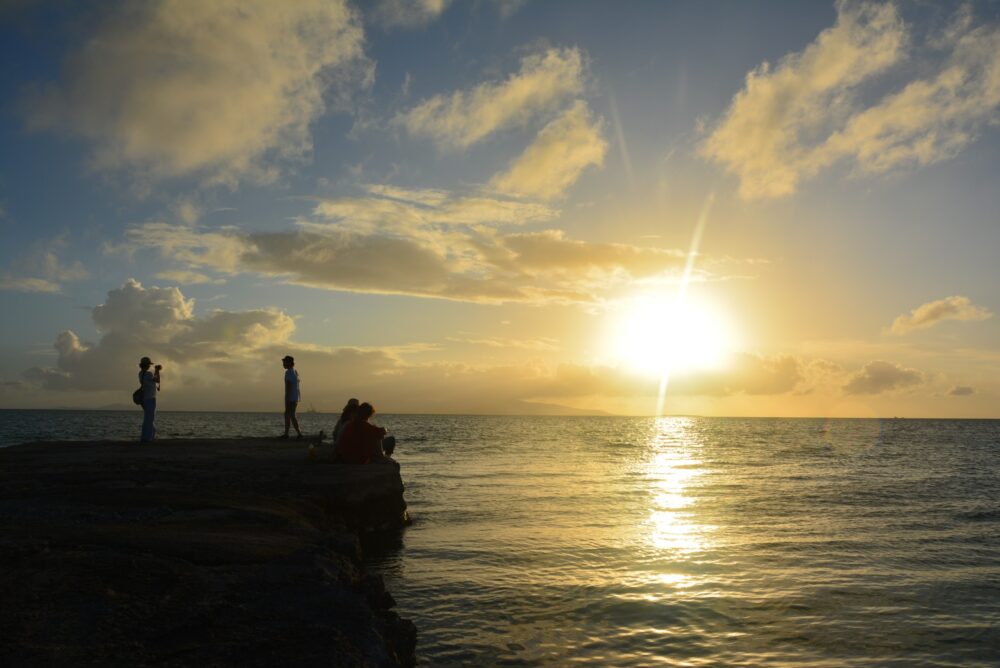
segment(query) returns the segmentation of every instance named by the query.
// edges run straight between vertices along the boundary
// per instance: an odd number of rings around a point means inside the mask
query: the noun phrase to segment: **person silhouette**
[[[155,438],[156,429],[154,424],[157,398],[157,394],[160,388],[160,373],[162,365],[157,364],[152,372],[148,370],[152,364],[151,358],[143,356],[139,363],[140,370],[139,375],[139,380],[143,398],[142,403],[144,417],[141,430],[140,442],[152,442]]]
[[[358,399],[354,398],[350,398],[344,408],[338,420],[333,429],[333,446],[336,447],[347,425],[355,416],[360,403]]]
[[[284,380],[284,399],[285,403],[284,420],[284,434],[279,438],[288,439],[290,427],[294,426],[299,440],[303,438],[296,415],[297,406],[301,399],[299,375],[294,366],[294,357],[287,355],[281,360],[285,369]]]
[[[351,464],[365,464],[381,462],[389,460],[382,451],[381,443],[386,434],[386,430],[369,423],[368,421],[376,411],[370,403],[366,402],[358,406],[355,416],[345,427],[337,446],[336,454],[342,460]]]

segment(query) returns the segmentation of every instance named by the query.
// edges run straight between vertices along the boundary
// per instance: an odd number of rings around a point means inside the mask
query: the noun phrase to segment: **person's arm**
[[[285,399],[287,403],[293,394],[293,382],[285,378]]]
[[[153,380],[155,383],[158,391],[160,388],[160,371],[158,368],[154,370],[153,376]]]

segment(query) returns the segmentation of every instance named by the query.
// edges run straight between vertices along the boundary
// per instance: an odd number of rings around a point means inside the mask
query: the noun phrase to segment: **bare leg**
[[[296,415],[297,402],[291,402],[286,405],[285,424],[285,434],[287,435],[289,431],[289,425],[294,426],[298,436],[301,437],[302,435]]]

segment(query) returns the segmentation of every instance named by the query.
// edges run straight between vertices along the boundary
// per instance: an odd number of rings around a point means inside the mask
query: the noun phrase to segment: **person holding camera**
[[[140,370],[139,378],[143,399],[142,404],[144,416],[140,438],[140,442],[152,442],[155,438],[155,427],[154,422],[156,407],[156,397],[160,387],[160,373],[162,365],[156,364],[152,373],[149,369],[152,364],[150,357],[142,357],[139,363]]]
[[[284,395],[285,406],[284,419],[284,434],[278,438],[285,439],[289,438],[290,427],[294,426],[299,440],[303,438],[296,415],[297,406],[301,399],[300,386],[298,371],[294,367],[295,363],[293,356],[287,355],[281,361],[285,370],[284,381],[285,390]]]

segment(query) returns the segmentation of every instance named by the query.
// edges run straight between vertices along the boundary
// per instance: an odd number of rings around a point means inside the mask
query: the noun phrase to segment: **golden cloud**
[[[41,91],[29,102],[30,125],[40,129],[64,129],[96,142],[95,162],[99,167],[138,169],[148,178],[159,179],[191,174],[205,175],[210,181],[233,183],[245,176],[264,181],[272,179],[276,172],[266,159],[299,159],[311,151],[310,124],[325,111],[324,93],[335,69],[341,79],[364,79],[369,67],[362,57],[363,33],[356,15],[344,0],[304,0],[286,3],[263,0],[160,0],[127,4],[106,19],[66,63],[64,81]]]
[[[543,128],[534,142],[510,165],[509,169],[493,178],[491,184],[501,192],[510,195],[554,199],[562,196],[566,189],[576,181],[584,169],[592,165],[598,166],[602,164],[607,148],[599,123],[592,118],[589,108],[583,101],[578,101]]]
[[[909,368],[893,362],[878,360],[866,363],[861,369],[850,376],[843,389],[846,394],[863,395],[870,395],[910,388],[924,383],[927,379],[926,375],[917,369]]]
[[[523,123],[539,113],[550,111],[568,98],[581,92],[583,88],[583,59],[579,49],[550,49],[522,58],[520,70],[503,81],[482,83],[468,91],[457,91],[449,95],[437,95],[425,100],[412,109],[398,116],[396,120],[413,135],[429,137],[445,145],[462,148],[469,146],[504,128]]]
[[[893,322],[890,330],[892,334],[902,335],[918,329],[926,329],[946,320],[969,321],[978,321],[991,318],[993,314],[989,309],[973,304],[968,297],[960,296],[950,296],[943,299],[925,303],[912,310],[907,314],[900,315]]]
[[[910,165],[923,165],[949,158],[974,139],[979,129],[992,121],[1000,100],[1000,31],[994,26],[974,26],[963,11],[949,32],[919,54],[930,59],[941,49],[947,52],[942,62],[927,63],[920,71],[932,71],[932,75],[907,82],[898,92],[888,94],[866,107],[856,103],[860,88],[904,61],[911,36],[892,3],[880,4],[839,2],[837,22],[801,52],[788,55],[773,68],[766,63],[748,74],[745,85],[701,146],[701,153],[739,178],[742,198],[782,197],[794,193],[801,182],[842,160],[850,160],[862,173],[880,173]]]

